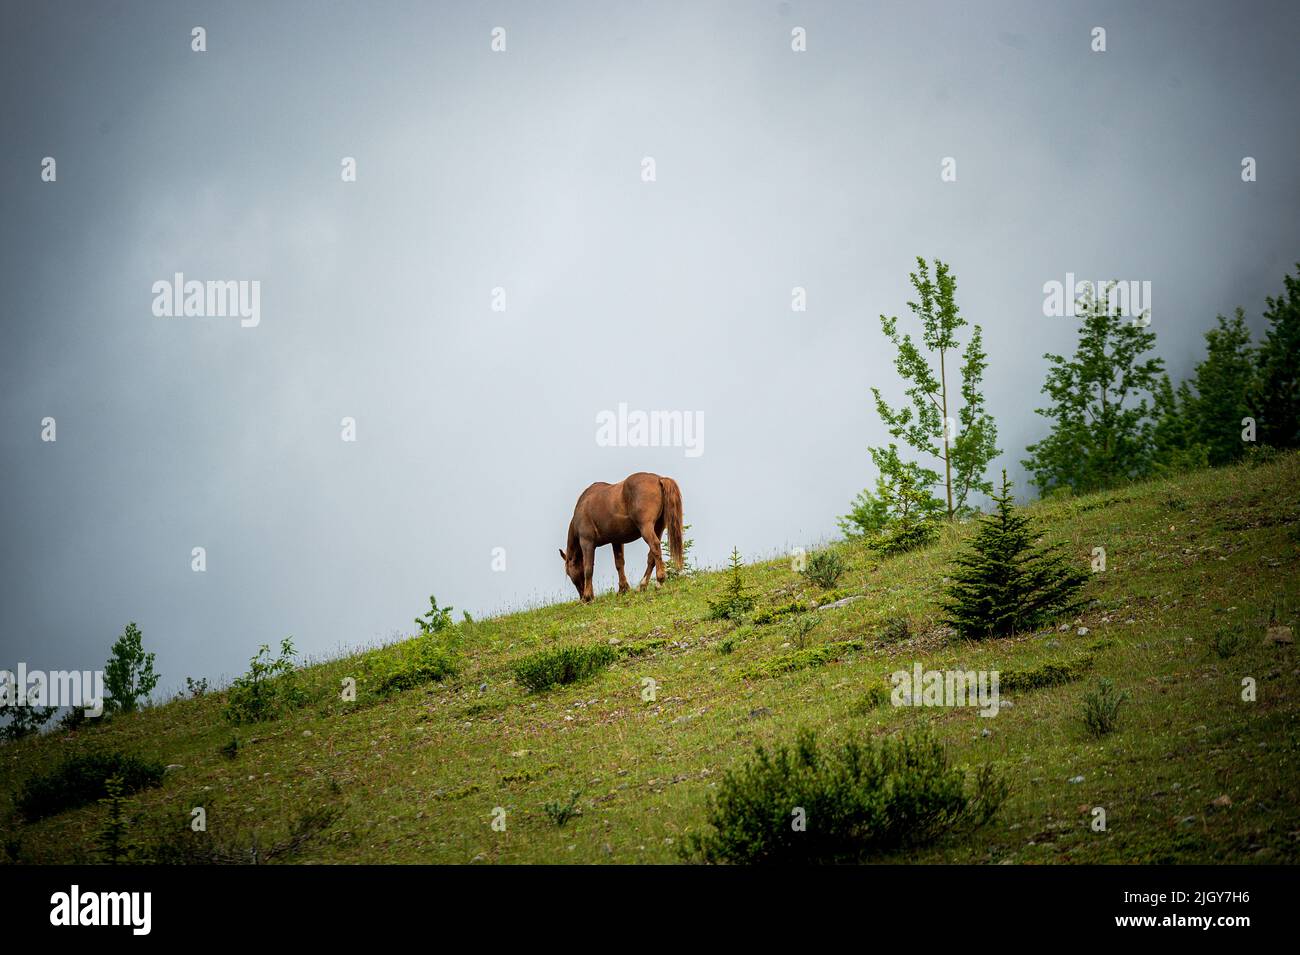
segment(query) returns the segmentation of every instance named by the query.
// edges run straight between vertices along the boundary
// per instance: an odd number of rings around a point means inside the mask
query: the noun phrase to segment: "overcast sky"
[[[1022,482],[1024,446],[1042,435],[1043,352],[1071,349],[1077,322],[1043,315],[1043,283],[1075,276],[1150,281],[1157,346],[1176,375],[1188,372],[1216,315],[1243,305],[1257,334],[1264,301],[1300,257],[1300,85],[1295,56],[1300,10],[1295,3],[807,3],[801,2],[39,3],[0,5],[0,284],[0,668],[98,668],[128,619],[139,622],[167,687],[241,672],[258,645],[289,635],[315,655],[408,631],[430,595],[477,614],[575,596],[557,557],[577,495],[590,483],[651,469],[679,480],[699,561],[717,565],[733,545],[755,557],[830,538],[855,492],[875,481],[866,448],[885,439],[867,389],[901,395],[877,316],[904,315],[916,254],[951,263],[964,317],[983,326],[990,364],[985,383],[1005,466]],[[677,410],[703,422],[701,450],[599,446],[595,418],[623,402],[632,410]],[[185,279],[260,282],[260,319],[155,316],[154,284]],[[609,548],[598,551],[598,587],[613,583]],[[1258,182],[1241,181],[1244,156],[1256,158]],[[791,311],[793,287],[807,289],[807,312]],[[639,577],[646,550],[633,544],[627,562]],[[206,29],[206,53],[191,50],[193,27]],[[957,181],[941,181],[943,158],[956,159]],[[207,571],[191,570],[193,548],[206,548]],[[791,50],[794,28],[806,29],[807,52]],[[1092,52],[1095,26],[1106,28],[1106,52]],[[356,182],[342,181],[343,158],[356,159]],[[505,28],[505,52],[491,50],[493,28]],[[43,158],[55,158],[56,181],[42,181]],[[342,440],[343,418],[356,419],[356,441]],[[44,418],[56,419],[56,441],[42,441]]]

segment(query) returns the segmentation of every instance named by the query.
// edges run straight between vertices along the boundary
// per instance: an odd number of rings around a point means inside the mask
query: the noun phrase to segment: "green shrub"
[[[879,475],[877,483],[879,498],[884,508],[886,519],[875,534],[868,536],[868,546],[886,558],[928,546],[938,538],[940,520],[944,510],[943,503],[929,492],[930,475],[913,463],[900,463],[892,448],[883,461],[878,461],[889,473]]]
[[[1255,468],[1273,463],[1282,458],[1283,454],[1279,449],[1267,444],[1253,444],[1247,449],[1243,459],[1249,467]]]
[[[318,805],[313,798],[300,793],[293,817],[287,825],[248,831],[236,826],[224,825],[201,832],[191,830],[188,817],[169,812],[162,816],[126,818],[110,800],[107,826],[100,832],[99,847],[105,860],[147,865],[250,865],[265,864],[295,855],[310,844],[321,841],[327,831],[343,814],[337,805]],[[330,788],[331,796],[338,795],[334,784]]]
[[[815,584],[825,589],[832,589],[848,569],[847,563],[838,551],[830,549],[825,549],[815,553],[808,558],[806,565],[802,571],[803,575]]]
[[[822,747],[811,731],[803,731],[792,748],[780,745],[770,754],[760,745],[751,761],[724,774],[716,797],[710,798],[705,814],[712,831],[688,834],[681,851],[685,857],[709,863],[856,863],[880,854],[927,844],[959,828],[982,826],[993,818],[1007,796],[1007,785],[986,766],[971,778],[950,765],[941,743],[927,732],[875,741],[851,739]]]
[[[999,674],[999,691],[1012,691],[1029,690],[1060,685],[1078,680],[1092,667],[1095,661],[1091,654],[1085,654],[1063,663],[1049,662],[1026,668],[1001,670]]]
[[[751,623],[758,625],[766,625],[786,617],[801,614],[824,607],[852,595],[850,590],[832,590],[806,604],[802,600],[794,599],[785,604],[763,609],[754,614]]]
[[[617,657],[617,652],[610,646],[603,643],[589,646],[569,646],[539,651],[516,661],[512,668],[515,680],[531,692],[540,692],[553,686],[568,684],[584,679],[613,663]]]
[[[1132,496],[1120,496],[1116,491],[1111,493],[1093,497],[1093,499],[1074,503],[1074,509],[1076,513],[1084,513],[1130,503],[1134,500]]]
[[[430,595],[430,609],[426,614],[414,620],[422,635],[428,636],[437,634],[454,625],[451,619],[451,614],[454,608],[450,606],[443,608],[439,608],[435,596]],[[466,622],[471,622],[467,612],[465,616]]]
[[[284,710],[302,705],[305,701],[305,695],[297,685],[297,674],[293,660],[294,650],[291,638],[286,638],[281,642],[280,657],[272,659],[269,645],[263,644],[250,662],[249,672],[235,679],[229,689],[224,714],[227,719],[235,724],[260,722],[278,717]]]
[[[118,752],[97,752],[74,756],[61,763],[51,771],[35,775],[28,779],[16,797],[15,806],[29,823],[109,797],[108,779],[115,777],[120,781],[120,794],[128,794],[161,784],[165,767],[161,762],[143,759]]]
[[[6,704],[0,712],[9,715],[9,720],[0,729],[0,740],[15,741],[37,733],[43,725],[52,718],[58,707],[50,706],[35,706],[27,704]],[[84,719],[84,710],[80,707],[74,707],[68,713],[81,713]]]
[[[58,726],[63,730],[70,732],[86,728],[93,718],[86,716],[84,707],[73,706],[69,708],[58,722]]]
[[[868,546],[886,558],[926,547],[935,542],[939,535],[938,521],[920,518],[908,518],[890,523],[880,534],[869,541]]]
[[[717,601],[709,600],[710,612],[708,618],[738,620],[752,610],[755,600],[745,589],[741,572],[742,562],[738,549],[734,548],[730,560],[730,575],[723,597]]]
[[[1219,658],[1226,659],[1238,653],[1242,648],[1245,642],[1244,636],[1239,630],[1232,628],[1226,628],[1217,630],[1211,642],[1212,648]]]
[[[581,814],[576,805],[581,793],[573,791],[566,802],[555,801],[546,803],[543,808],[545,813],[557,827],[562,827],[575,815]]]
[[[766,625],[784,617],[807,612],[811,607],[796,599],[786,604],[761,610],[753,616],[752,623],[758,625]]]
[[[634,641],[622,644],[618,647],[618,651],[626,656],[637,657],[646,655],[667,645],[668,641],[666,638],[650,638],[639,641]]]
[[[865,539],[870,548],[887,557],[923,547],[935,541],[939,534],[939,523],[945,513],[944,503],[930,494],[929,487],[939,476],[911,462],[901,462],[895,449],[891,446],[889,450],[871,449],[872,456],[880,470],[875,494],[865,489],[853,502],[851,514],[839,519],[839,525],[849,539]]]
[[[853,704],[852,711],[858,715],[863,715],[879,708],[890,702],[890,689],[884,684],[872,684],[861,698]]]
[[[431,632],[403,643],[377,651],[366,658],[364,666],[366,684],[376,695],[385,696],[431,682],[439,682],[455,675],[458,665],[457,654],[448,642],[434,637]]]
[[[141,631],[134,622],[130,622],[111,649],[111,656],[104,669],[104,683],[108,698],[107,704],[110,709],[123,712],[132,712],[152,692],[158,681],[158,676],[153,669],[155,654],[143,652]]]
[[[1099,738],[1115,730],[1120,707],[1128,698],[1126,693],[1117,690],[1109,679],[1099,679],[1096,689],[1084,695],[1082,718],[1086,729],[1092,736]]]
[[[909,620],[905,617],[893,617],[887,620],[881,632],[881,640],[890,643],[899,642],[909,639],[911,635]]]
[[[477,793],[481,791],[481,786],[475,782],[467,785],[448,790],[437,790],[431,795],[435,800],[444,801],[455,801],[460,800]]]
[[[742,679],[761,678],[775,676],[824,664],[838,659],[853,651],[863,649],[863,643],[858,640],[849,640],[818,645],[776,656],[741,674]]]
[[[799,617],[793,623],[790,629],[791,642],[800,649],[804,649],[807,644],[808,636],[820,621],[815,618],[805,617]]]

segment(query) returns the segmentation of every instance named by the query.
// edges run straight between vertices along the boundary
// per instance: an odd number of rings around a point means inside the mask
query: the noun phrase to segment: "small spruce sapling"
[[[980,518],[978,531],[968,551],[958,556],[944,607],[945,619],[963,638],[974,639],[1006,635],[1031,629],[1080,605],[1079,592],[1090,575],[1081,568],[1071,565],[1057,546],[1036,546],[1029,517],[1015,509],[1005,469],[1000,492],[992,496],[996,509]]]
[[[711,619],[739,619],[752,610],[755,600],[744,586],[741,570],[743,563],[737,548],[733,547],[733,551],[730,557],[730,572],[727,585],[721,600],[709,602]]]

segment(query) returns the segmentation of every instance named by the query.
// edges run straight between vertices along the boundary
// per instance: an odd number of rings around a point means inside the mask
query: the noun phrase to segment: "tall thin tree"
[[[900,334],[897,317],[880,316],[882,330],[897,350],[894,367],[907,385],[905,392],[910,402],[894,410],[875,387],[871,388],[878,413],[893,437],[943,463],[943,479],[933,469],[920,467],[922,483],[945,488],[945,511],[949,519],[966,510],[971,491],[991,492],[992,486],[985,476],[987,465],[996,455],[996,426],[986,410],[981,388],[987,357],[982,348],[982,329],[975,325],[966,344],[960,368],[960,405],[947,377],[949,355],[961,347],[956,333],[967,325],[955,303],[956,279],[947,264],[935,258],[933,278],[925,259],[917,257],[918,269],[909,276],[919,300],[906,303],[921,325],[920,348],[909,334]],[[891,443],[888,447],[869,450],[880,473],[893,481],[899,479],[897,444]],[[936,368],[922,350],[936,357]]]

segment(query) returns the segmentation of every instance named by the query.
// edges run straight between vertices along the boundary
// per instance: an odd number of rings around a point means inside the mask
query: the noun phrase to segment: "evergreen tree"
[[[753,608],[755,599],[744,585],[742,573],[743,561],[737,547],[733,547],[733,551],[730,557],[730,572],[725,590],[721,599],[717,601],[709,599],[710,611],[710,619],[724,619],[739,620]]]
[[[121,775],[115,774],[104,780],[105,797],[98,801],[107,807],[107,816],[104,826],[98,834],[97,842],[103,861],[109,864],[118,864],[128,861],[132,853],[128,835],[129,827],[125,812],[125,784]]]
[[[1259,350],[1259,377],[1257,389],[1259,441],[1281,448],[1300,447],[1300,276],[1284,276],[1285,290],[1283,296],[1266,298],[1268,307],[1263,314],[1270,324]]]
[[[1175,391],[1167,375],[1162,375],[1154,396],[1154,410],[1156,422],[1153,432],[1152,474],[1162,476],[1209,466],[1208,449],[1202,441],[1198,420],[1197,400],[1186,380]]]
[[[961,347],[955,334],[968,323],[961,316],[955,301],[956,280],[945,263],[935,259],[933,279],[924,258],[917,257],[918,271],[909,275],[919,300],[907,304],[922,326],[921,348],[906,334],[899,335],[897,317],[880,316],[883,332],[897,349],[895,368],[908,387],[904,390],[911,403],[896,410],[890,407],[876,388],[872,389],[877,411],[892,436],[913,449],[943,462],[944,476],[929,468],[921,468],[910,475],[918,488],[944,487],[948,519],[965,511],[968,495],[973,491],[991,492],[992,487],[984,475],[988,464],[996,455],[996,425],[985,409],[981,386],[988,359],[982,348],[982,331],[974,325],[963,355],[960,376],[961,406],[958,410],[955,390],[947,378],[947,355]],[[896,443],[869,450],[879,473],[897,485],[902,476]],[[937,354],[937,371],[921,350]]]
[[[666,530],[661,541],[662,554],[665,564],[667,579],[688,576],[693,572],[690,563],[690,553],[693,547],[693,539],[684,537],[682,544],[682,557],[681,569],[677,567],[676,556],[672,552],[668,534]],[[683,524],[683,534],[691,529],[692,525]]]
[[[1031,630],[1061,614],[1069,612],[1081,603],[1079,592],[1089,576],[1085,570],[1071,565],[1058,546],[1035,546],[1030,519],[1015,509],[1005,469],[1000,492],[992,495],[996,509],[980,519],[979,528],[968,553],[959,556],[947,590],[949,599],[943,605],[945,621],[966,639],[978,639]]]
[[[1256,381],[1256,358],[1243,310],[1238,307],[1232,320],[1217,316],[1217,327],[1206,332],[1207,357],[1196,366],[1191,385],[1196,397],[1191,407],[1197,443],[1205,445],[1209,464],[1216,466],[1231,463],[1246,451],[1241,436],[1243,418],[1255,416],[1251,406],[1252,391]]]
[[[1097,489],[1147,475],[1151,469],[1156,410],[1150,398],[1159,390],[1163,363],[1159,357],[1141,358],[1154,347],[1155,337],[1139,320],[1122,318],[1118,302],[1110,309],[1108,288],[1093,295],[1090,289],[1081,300],[1083,321],[1075,354],[1071,359],[1049,353],[1044,356],[1053,364],[1042,390],[1051,400],[1050,406],[1036,411],[1054,422],[1048,436],[1027,448],[1030,457],[1021,462],[1034,474],[1032,481],[1043,492],[1065,485],[1077,492]]]
[[[880,501],[889,518],[880,532],[870,543],[871,547],[887,556],[909,551],[932,543],[938,536],[938,520],[943,516],[943,504],[935,498],[918,482],[916,465],[905,466],[889,479],[882,479],[880,486]]]

